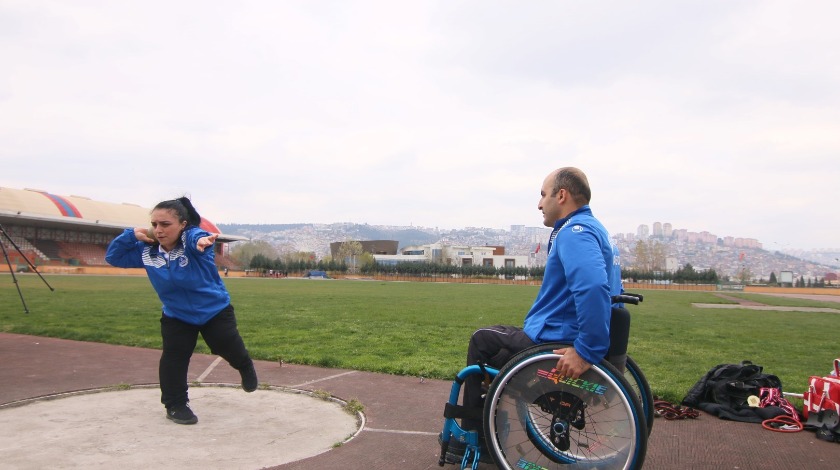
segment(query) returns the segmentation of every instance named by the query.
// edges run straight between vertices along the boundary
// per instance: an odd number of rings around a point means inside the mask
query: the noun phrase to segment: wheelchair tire
[[[539,345],[521,352],[512,358],[499,372],[489,389],[484,406],[484,434],[488,450],[499,467],[505,469],[571,469],[575,468],[622,469],[636,469],[642,467],[647,447],[647,429],[638,396],[624,376],[611,365],[605,362],[593,366],[577,380],[564,379],[555,372],[554,367],[561,356],[552,351],[564,346],[555,343]]]
[[[640,367],[629,355],[628,355],[624,375],[631,387],[637,394],[642,407],[644,417],[648,436],[650,435],[654,422],[654,399],[648,382]]]

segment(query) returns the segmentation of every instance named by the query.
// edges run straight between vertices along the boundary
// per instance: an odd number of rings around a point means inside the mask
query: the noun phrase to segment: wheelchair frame
[[[492,379],[482,414],[483,429],[489,452],[500,469],[547,470],[554,467],[567,469],[571,467],[636,469],[643,465],[649,435],[654,422],[654,400],[646,377],[633,359],[626,354],[625,369],[622,373],[606,360],[594,365],[578,380],[569,380],[558,375],[553,366],[563,356],[552,351],[569,346],[561,343],[546,343],[529,348],[517,354],[499,370],[485,365],[471,365],[461,370],[453,383],[444,414],[444,426],[440,436],[441,450],[439,465],[444,465],[450,440],[454,439],[466,447],[459,467],[477,469],[481,456],[478,432],[461,429],[455,420],[474,412],[457,405],[462,385],[468,376],[481,373]],[[636,305],[643,300],[643,295],[625,293],[611,297],[612,303],[627,303]],[[601,413],[611,416],[608,424],[600,426]],[[508,457],[508,453],[520,455],[513,464]],[[596,414],[593,409],[601,406],[601,411]],[[516,420],[509,419],[511,414],[516,414]]]
[[[632,383],[608,362],[595,365],[578,380],[569,380],[556,374],[553,367],[561,356],[552,351],[568,345],[549,343],[529,348],[519,353],[499,370],[479,365],[468,366],[457,374],[446,406],[439,465],[443,466],[450,439],[460,442],[466,447],[459,467],[477,469],[482,453],[477,432],[462,429],[455,420],[465,411],[457,403],[463,383],[469,375],[486,374],[493,378],[482,413],[487,449],[499,468],[507,469],[596,468],[617,468],[632,469],[642,467],[647,446],[648,428],[641,403]],[[628,360],[627,370],[641,372],[635,362]]]

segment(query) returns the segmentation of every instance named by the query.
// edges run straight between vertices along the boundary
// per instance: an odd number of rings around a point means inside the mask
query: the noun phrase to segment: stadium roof
[[[0,224],[5,223],[40,227],[82,230],[105,233],[115,233],[129,227],[149,226],[151,209],[128,203],[117,204],[96,201],[80,196],[61,196],[34,189],[16,189],[0,187]],[[201,227],[209,232],[220,233],[219,229],[209,220],[202,218]],[[218,239],[222,242],[245,241],[245,237],[221,234]]]

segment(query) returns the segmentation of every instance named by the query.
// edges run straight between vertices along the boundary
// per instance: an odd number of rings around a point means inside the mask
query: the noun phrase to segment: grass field
[[[538,287],[502,285],[230,278],[226,279],[246,345],[256,359],[449,379],[464,365],[467,341],[475,328],[501,323],[519,325],[536,294]],[[632,313],[630,353],[646,373],[654,393],[672,402],[680,401],[691,386],[714,365],[750,360],[782,378],[785,391],[803,393],[809,376],[827,374],[833,359],[840,356],[836,333],[840,330],[840,315],[832,313],[787,312],[694,308],[691,303],[727,303],[707,292],[639,291],[646,295],[642,305],[629,307]],[[35,274],[17,276],[30,313],[26,315],[10,274],[0,274],[0,331],[159,349],[159,302],[146,277],[92,276],[47,276],[47,281],[56,289],[52,293]],[[840,304],[751,294],[737,295],[771,305],[840,308]],[[201,340],[197,351],[209,352]]]

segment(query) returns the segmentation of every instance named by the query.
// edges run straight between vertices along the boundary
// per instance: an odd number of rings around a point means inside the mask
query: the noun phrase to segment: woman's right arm
[[[138,230],[145,230],[139,228],[133,229],[126,229],[110,243],[106,252],[105,260],[112,266],[123,268],[132,268],[143,267],[141,252],[138,246],[143,241],[138,239]]]

